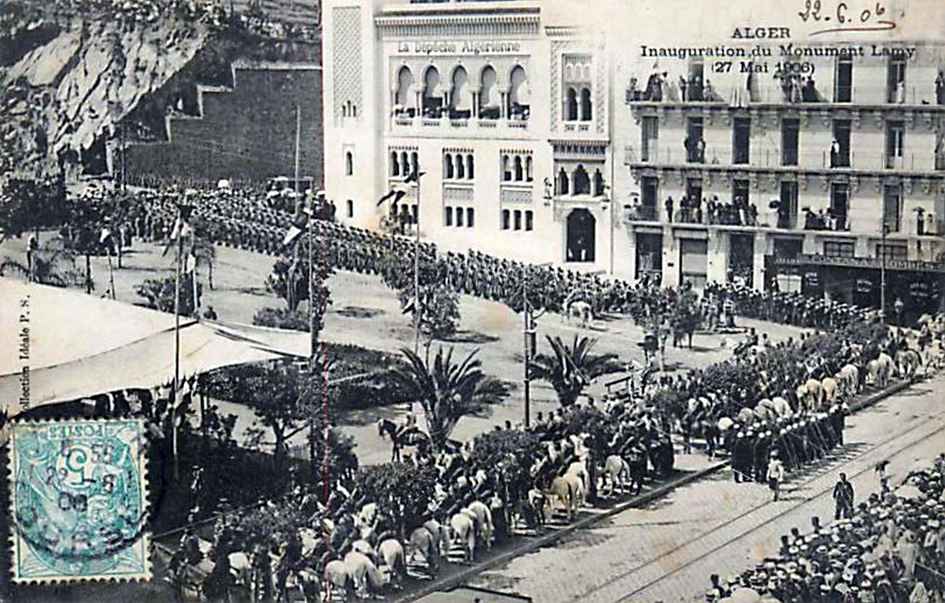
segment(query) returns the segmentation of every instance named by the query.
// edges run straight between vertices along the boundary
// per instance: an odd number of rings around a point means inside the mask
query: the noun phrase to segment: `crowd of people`
[[[887,480],[882,480],[882,491],[870,494],[866,500],[855,506],[853,486],[842,473],[833,491],[836,508],[834,524],[823,526],[818,517],[811,517],[811,529],[805,533],[796,527],[782,537],[778,553],[752,568],[726,580],[717,575],[711,576],[706,600],[710,602],[721,600],[740,590],[750,590],[757,594],[769,596],[782,603],[929,603],[942,601],[945,596],[945,504],[942,499],[945,482],[945,455],[940,455],[930,466],[910,472],[905,485],[891,491]],[[876,470],[883,473],[885,463],[881,463]]]

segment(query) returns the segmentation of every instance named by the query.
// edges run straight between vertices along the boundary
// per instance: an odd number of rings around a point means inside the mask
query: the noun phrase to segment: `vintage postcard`
[[[0,601],[425,602],[942,603],[945,595],[945,3],[940,0],[731,0],[8,0],[0,4],[0,337]]]

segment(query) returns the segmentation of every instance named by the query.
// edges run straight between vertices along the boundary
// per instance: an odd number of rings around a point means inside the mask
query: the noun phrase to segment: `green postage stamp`
[[[10,446],[10,487],[12,522],[12,579],[18,583],[47,583],[98,580],[150,580],[149,538],[147,516],[148,500],[146,444],[143,421],[128,419],[15,422],[12,427]]]

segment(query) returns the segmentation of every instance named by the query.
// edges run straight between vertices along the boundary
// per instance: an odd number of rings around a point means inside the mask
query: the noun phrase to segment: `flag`
[[[309,214],[306,209],[302,209],[302,211],[296,214],[289,228],[283,241],[283,246],[285,247],[290,245],[306,230],[309,218]]]
[[[197,264],[197,258],[193,253],[189,253],[187,257],[184,264],[184,270],[183,270],[185,274],[194,272],[196,268]]]
[[[407,193],[403,190],[398,188],[392,188],[391,190],[380,198],[377,204],[378,208],[386,201],[393,199],[392,205],[396,205]]]
[[[419,182],[419,178],[425,174],[425,172],[415,170],[409,174],[405,177],[404,182],[406,184],[413,182]]]
[[[416,401],[412,403],[411,413],[415,416],[416,421],[415,424],[417,429],[430,437],[430,431],[425,410],[420,402]]]
[[[186,240],[193,235],[193,229],[188,223],[186,218],[179,215],[176,220],[175,225],[170,235],[167,245],[162,253],[162,257],[165,256],[175,242],[180,238]]]

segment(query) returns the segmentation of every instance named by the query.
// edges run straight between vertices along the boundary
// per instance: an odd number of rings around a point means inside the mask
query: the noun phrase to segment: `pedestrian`
[[[839,473],[839,480],[836,484],[833,490],[833,496],[835,503],[835,520],[839,520],[841,517],[846,518],[850,518],[853,512],[854,498],[854,490],[852,484],[848,481],[845,473]]]
[[[773,493],[773,501],[779,500],[780,489],[780,485],[784,478],[784,466],[779,458],[778,451],[776,450],[771,452],[771,457],[767,471],[767,479],[769,487]]]

